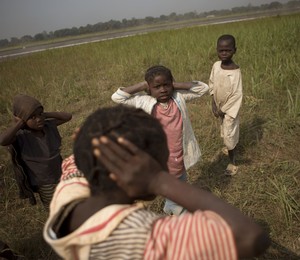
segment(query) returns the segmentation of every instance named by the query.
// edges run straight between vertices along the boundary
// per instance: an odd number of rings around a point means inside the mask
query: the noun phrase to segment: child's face
[[[169,100],[172,96],[174,87],[173,86],[173,81],[165,76],[166,75],[158,75],[154,77],[154,79],[150,82],[148,83],[149,87],[150,95],[157,99],[158,102],[165,103],[169,101]]]
[[[26,122],[27,126],[31,129],[36,130],[42,130],[44,126],[45,120],[45,118],[43,114],[43,109],[41,106],[34,111],[30,117]]]
[[[231,61],[232,58],[236,51],[236,49],[232,42],[228,40],[222,40],[218,42],[217,47],[217,53],[219,58],[222,62],[226,62]]]

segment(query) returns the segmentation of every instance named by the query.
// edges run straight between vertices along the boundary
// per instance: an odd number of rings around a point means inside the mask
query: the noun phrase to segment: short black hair
[[[164,75],[169,79],[172,81],[174,81],[174,78],[171,72],[171,70],[164,66],[160,65],[156,65],[147,69],[146,73],[145,74],[145,80],[149,85],[149,82],[153,81],[154,77],[158,76],[159,75]]]
[[[236,47],[236,43],[235,38],[233,35],[227,34],[223,34],[225,35],[222,35],[218,38],[217,43],[218,45],[220,41],[230,41],[233,45],[234,49]]]
[[[89,183],[92,195],[98,194],[100,192],[112,190],[118,188],[116,184],[109,178],[109,171],[97,160],[93,154],[92,139],[104,135],[116,141],[117,137],[123,137],[135,144],[139,148],[148,153],[162,165],[167,163],[162,161],[161,153],[165,146],[167,150],[167,140],[163,129],[159,121],[141,109],[136,109],[136,108],[123,105],[119,105],[111,107],[101,108],[97,110],[89,116],[87,118],[83,124],[75,140],[73,150],[77,167],[85,176]]]

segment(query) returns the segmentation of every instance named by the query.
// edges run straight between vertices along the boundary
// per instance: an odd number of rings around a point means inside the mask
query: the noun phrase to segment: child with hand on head
[[[112,96],[112,100],[117,103],[126,104],[137,108],[141,108],[148,113],[160,121],[167,136],[168,145],[169,151],[168,168],[171,175],[183,181],[187,181],[187,175],[186,171],[199,160],[201,153],[191,125],[186,104],[187,101],[200,97],[208,91],[208,86],[204,83],[199,81],[187,82],[175,82],[171,70],[163,66],[153,66],[148,69],[145,74],[145,81],[128,87],[118,89]],[[184,208],[171,201],[166,199],[164,207],[164,213],[172,215],[178,215],[184,212]]]
[[[18,183],[21,195],[29,198],[32,204],[36,203],[33,192],[37,192],[40,196],[43,205],[48,208],[54,191],[61,175],[61,168],[62,158],[60,153],[61,139],[57,126],[68,122],[72,117],[71,113],[61,112],[45,112],[41,103],[33,97],[27,95],[19,94],[14,97],[13,106],[13,111],[15,123],[0,135],[0,145],[8,147],[12,155],[15,174],[23,176],[17,176],[17,180],[22,180],[22,183]]]
[[[50,207],[50,215],[45,225],[43,234],[46,241],[62,259],[170,259],[174,260],[187,259],[236,259],[257,256],[266,250],[270,242],[267,233],[258,225],[234,207],[220,199],[211,193],[178,180],[167,173],[167,163],[169,155],[166,136],[160,122],[142,110],[127,106],[119,105],[114,107],[98,109],[85,120],[76,137],[73,149],[75,155],[63,160],[63,176],[55,192]],[[180,216],[163,216],[145,209],[142,204],[135,201],[153,199],[156,195],[165,197],[183,206],[188,212]]]
[[[236,52],[235,38],[231,35],[223,35],[218,38],[217,45],[217,53],[220,61],[215,62],[212,68],[209,81],[209,91],[212,98],[212,110],[215,117],[220,118],[221,124],[221,136],[223,139],[226,147],[221,150],[228,154],[230,162],[225,170],[225,174],[229,176],[235,175],[238,171],[238,168],[236,164],[236,146],[239,140],[239,112],[242,102],[242,80],[241,71],[238,65],[232,60],[233,56]]]

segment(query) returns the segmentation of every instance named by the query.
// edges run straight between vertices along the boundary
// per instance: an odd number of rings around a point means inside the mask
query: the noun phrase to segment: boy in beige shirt
[[[221,136],[224,140],[225,148],[223,148],[223,152],[228,152],[230,162],[225,171],[225,175],[232,176],[238,172],[238,168],[236,164],[236,146],[239,140],[239,112],[242,101],[242,81],[241,72],[239,66],[235,64],[232,58],[236,51],[235,38],[231,35],[222,35],[217,42],[217,53],[220,60],[214,63],[209,80],[209,90],[212,97],[212,110],[215,116],[216,117],[221,119]]]

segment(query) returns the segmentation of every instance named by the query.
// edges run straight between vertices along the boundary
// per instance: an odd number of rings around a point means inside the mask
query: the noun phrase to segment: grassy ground
[[[223,145],[219,133],[219,124],[210,111],[210,97],[206,96],[189,104],[190,117],[198,140],[202,150],[202,161],[189,171],[190,182],[211,191],[235,206],[264,226],[269,232],[273,241],[272,247],[261,259],[298,259],[300,254],[300,163],[299,159],[300,147],[300,73],[299,56],[300,14],[280,16],[239,23],[214,25],[166,31],[67,48],[47,51],[0,62],[0,131],[4,130],[11,121],[11,100],[16,93],[26,93],[40,99],[47,111],[54,110],[68,111],[73,114],[73,121],[59,128],[63,139],[62,155],[67,157],[72,151],[71,133],[84,119],[90,113],[99,107],[114,105],[109,97],[118,87],[132,84],[142,80],[146,69],[155,64],[162,64],[170,68],[177,81],[187,81],[198,79],[207,82],[212,64],[216,61],[215,44],[216,40],[221,34],[228,33],[235,35],[237,42],[237,53],[234,60],[241,66],[243,76],[244,98],[241,114],[241,133],[238,162],[240,166],[240,173],[232,178],[224,177],[223,172],[228,162],[226,157],[219,152]],[[3,146],[0,150],[1,169],[0,180],[0,239],[6,241],[15,251],[29,259],[58,259],[43,240],[41,232],[47,216],[40,203],[32,208],[28,202],[19,199],[8,155]],[[148,207],[161,213],[162,199],[158,198]]]

